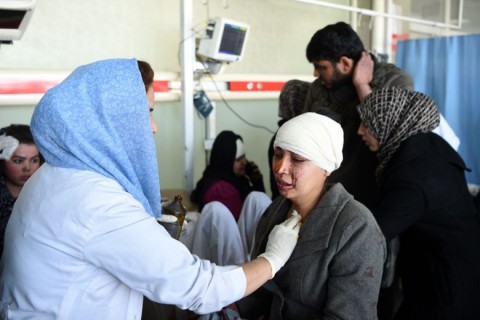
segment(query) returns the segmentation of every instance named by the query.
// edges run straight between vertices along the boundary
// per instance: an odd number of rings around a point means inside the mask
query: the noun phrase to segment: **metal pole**
[[[194,112],[193,105],[193,101],[194,83],[193,79],[195,52],[195,38],[192,34],[193,7],[192,0],[183,0],[181,3],[181,101],[182,109],[183,129],[184,159],[184,172],[183,187],[190,192],[193,188],[193,117]]]
[[[461,15],[457,25],[441,23],[433,21],[423,19],[419,19],[403,16],[388,14],[371,10],[336,4],[328,2],[317,0],[295,0],[293,1],[304,3],[334,8],[360,13],[361,15],[365,15],[374,17],[378,16],[382,17],[389,18],[421,24],[427,25],[440,28],[461,29]],[[463,8],[460,8],[461,13]]]

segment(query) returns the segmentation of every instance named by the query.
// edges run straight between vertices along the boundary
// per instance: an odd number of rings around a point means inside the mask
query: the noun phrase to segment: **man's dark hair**
[[[306,52],[306,56],[309,62],[320,60],[327,60],[334,63],[338,62],[341,57],[345,56],[357,62],[360,58],[363,51],[365,50],[362,42],[357,33],[347,23],[339,22],[338,23],[329,25],[317,31],[313,36],[307,46]]]

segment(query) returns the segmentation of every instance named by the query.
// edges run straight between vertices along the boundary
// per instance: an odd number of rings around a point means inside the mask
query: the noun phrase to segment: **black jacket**
[[[399,319],[479,319],[480,311],[480,290],[480,219],[467,186],[464,172],[466,168],[465,164],[458,154],[440,137],[433,133],[420,133],[409,138],[403,142],[386,167],[380,183],[380,202],[374,213],[387,241],[400,234],[400,250],[398,264],[398,269],[404,288],[404,302],[398,315]]]

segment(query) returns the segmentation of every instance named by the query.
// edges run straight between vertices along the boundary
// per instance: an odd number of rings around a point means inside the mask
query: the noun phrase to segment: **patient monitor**
[[[209,20],[206,32],[200,40],[200,42],[197,53],[203,56],[220,62],[224,62],[228,63],[241,61],[244,55],[245,47],[250,27],[246,24],[220,17],[216,17]]]
[[[36,0],[0,0],[0,43],[12,43],[13,40],[20,40],[29,23],[35,7]]]

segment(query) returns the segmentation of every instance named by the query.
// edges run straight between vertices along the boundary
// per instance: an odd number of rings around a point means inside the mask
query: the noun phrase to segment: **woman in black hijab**
[[[468,190],[465,174],[466,164],[444,139],[430,131],[439,125],[440,117],[439,112],[433,100],[422,93],[397,89],[383,89],[370,93],[358,110],[362,123],[357,131],[372,152],[377,152],[379,164],[375,173],[380,187],[380,198],[374,214],[387,240],[400,236],[400,248],[397,265],[404,292],[404,298],[395,319],[478,319],[478,303],[480,299],[480,251],[478,247],[480,240],[480,219]]]
[[[224,204],[238,220],[243,204],[248,194],[252,191],[265,191],[262,174],[260,172],[256,164],[247,160],[245,156],[245,150],[242,137],[231,131],[222,131],[217,136],[212,147],[210,158],[210,162],[205,169],[202,177],[197,183],[195,190],[192,191],[191,197],[191,201],[198,204],[200,212],[205,205],[213,201],[218,201]]]

